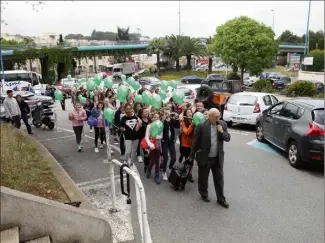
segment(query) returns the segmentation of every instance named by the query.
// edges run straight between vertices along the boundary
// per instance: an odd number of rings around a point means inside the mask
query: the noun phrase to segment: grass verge
[[[0,124],[1,134],[1,186],[5,186],[9,188],[49,199],[62,202],[69,202],[68,197],[52,172],[49,161],[41,155],[36,144],[30,141],[24,136],[20,130],[16,129],[9,124],[2,123]]]

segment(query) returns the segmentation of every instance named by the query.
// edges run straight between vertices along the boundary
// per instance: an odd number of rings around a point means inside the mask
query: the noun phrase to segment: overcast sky
[[[38,8],[38,12],[34,12],[30,3],[12,1],[6,4],[6,8],[2,14],[2,18],[7,22],[7,26],[1,25],[1,33],[18,34],[29,36],[39,36],[47,32],[51,32],[59,34],[80,33],[84,35],[90,35],[93,29],[104,31],[111,31],[116,32],[116,25],[123,28],[130,27],[131,32],[137,32],[137,28],[141,28],[141,34],[152,38],[172,34],[178,34],[179,28],[178,20],[179,2],[175,1],[76,1],[60,1],[56,2],[46,1],[43,6]],[[206,37],[215,33],[216,27],[235,17],[246,15],[272,27],[273,9],[275,18],[274,25],[276,36],[280,35],[287,28],[296,34],[301,35],[306,32],[307,15],[309,1],[260,1],[242,2],[229,1],[225,2],[219,1],[181,1],[181,34],[197,37]],[[324,30],[324,1],[312,1],[310,19],[310,30]]]

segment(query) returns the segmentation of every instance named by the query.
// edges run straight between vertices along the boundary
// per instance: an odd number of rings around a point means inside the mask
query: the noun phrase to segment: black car
[[[182,84],[183,83],[190,84],[201,84],[201,82],[205,79],[194,75],[189,75],[191,76],[186,76],[181,79]]]
[[[274,77],[270,78],[270,81],[273,87],[274,88],[279,89],[283,89],[283,88],[291,83],[291,78],[287,76],[272,76]]]
[[[293,167],[298,168],[302,166],[306,162],[317,163],[324,164],[324,100],[318,99],[317,100],[313,99],[307,100],[297,99],[295,100],[289,100],[275,104],[266,110],[257,118],[256,133],[257,140],[261,142],[267,141],[284,151],[288,153],[289,162]]]
[[[318,82],[317,81],[314,85],[316,89],[316,91],[318,94],[323,93],[324,93],[324,83]]]

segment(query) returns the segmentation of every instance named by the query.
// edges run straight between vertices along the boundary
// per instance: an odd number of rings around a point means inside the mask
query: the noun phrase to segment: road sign
[[[313,65],[313,57],[305,57],[303,63],[305,65]]]

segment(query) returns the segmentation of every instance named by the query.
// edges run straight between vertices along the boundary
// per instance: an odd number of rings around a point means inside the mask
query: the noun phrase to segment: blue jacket
[[[91,111],[91,116],[95,118],[98,118],[100,116],[100,112],[95,106]],[[110,123],[109,123],[104,119],[105,126],[110,126]]]

